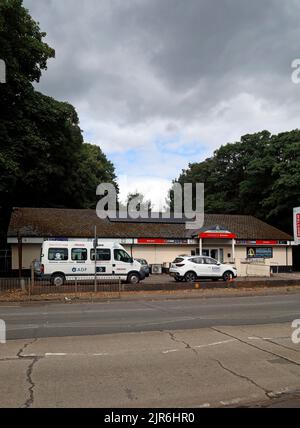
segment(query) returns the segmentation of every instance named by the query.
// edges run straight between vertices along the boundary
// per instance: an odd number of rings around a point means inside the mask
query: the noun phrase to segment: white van
[[[113,242],[102,242],[98,238],[96,251],[97,259],[95,264],[95,251],[93,240],[48,240],[44,241],[41,252],[41,261],[38,274],[43,279],[49,279],[51,283],[57,286],[63,285],[66,281],[85,280],[93,280],[95,276],[95,265],[96,265],[97,278],[102,280],[119,278],[123,281],[133,284],[137,284],[141,280],[145,279],[145,274],[140,263],[134,260],[125,250],[120,244]]]

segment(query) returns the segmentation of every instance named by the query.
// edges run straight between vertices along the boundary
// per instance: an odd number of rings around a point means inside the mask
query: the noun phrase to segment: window
[[[197,257],[195,258],[189,259],[189,261],[190,261],[197,264],[203,264],[204,262],[203,258],[199,257]]]
[[[109,249],[99,248],[101,249],[97,249],[97,261],[110,261],[111,259],[111,250]],[[95,251],[96,250],[92,249],[90,255],[91,260],[95,261]]]
[[[217,265],[218,263],[217,261],[211,258],[205,257],[204,260],[205,260],[205,264],[213,265]]]
[[[174,264],[178,263],[182,263],[180,262],[184,261],[184,259],[180,257],[177,257],[173,262]]]
[[[68,249],[66,248],[50,248],[48,252],[48,260],[53,261],[64,261],[68,260]]]
[[[115,249],[114,252],[114,258],[116,261],[120,261],[128,263],[131,263],[132,259],[128,254],[128,253],[123,250],[119,249]]]
[[[87,259],[87,249],[83,248],[73,248],[71,252],[71,257],[73,261],[86,261]]]

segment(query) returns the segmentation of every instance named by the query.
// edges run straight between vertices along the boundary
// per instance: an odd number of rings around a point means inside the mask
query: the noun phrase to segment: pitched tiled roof
[[[14,208],[11,218],[8,233],[8,237],[16,237],[18,234],[23,237],[41,237],[45,238],[56,237],[69,237],[84,238],[93,237],[94,233],[94,226],[97,225],[97,233],[99,237],[108,238],[176,238],[180,239],[192,236],[197,231],[186,230],[183,223],[144,222],[141,221],[133,222],[102,220],[97,217],[95,210],[83,209],[30,208]],[[271,240],[292,240],[291,236],[280,230],[271,226],[264,222],[252,216],[219,214],[205,214],[204,228],[218,225],[222,228],[226,229],[231,232],[237,234],[238,238],[250,240],[256,239]]]

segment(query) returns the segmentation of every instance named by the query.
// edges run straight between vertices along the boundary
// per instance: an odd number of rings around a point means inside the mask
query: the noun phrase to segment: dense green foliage
[[[77,114],[73,106],[67,103],[57,101],[36,91],[32,84],[39,81],[42,71],[47,68],[47,60],[55,56],[55,51],[44,42],[45,35],[23,6],[21,0],[0,0],[0,58],[6,62],[6,83],[0,84],[0,204],[2,240],[6,241],[3,234],[12,206],[32,206],[91,207],[97,204],[96,189],[101,182],[115,182],[114,166],[107,159],[99,147],[84,143]]]
[[[190,164],[188,170],[183,170],[177,181],[181,183],[205,183],[205,213],[222,213],[245,214],[253,215],[289,232],[292,232],[292,208],[300,205],[300,130],[295,130],[277,135],[272,135],[267,131],[243,136],[239,142],[224,145],[214,152],[213,156],[202,162]]]
[[[98,147],[84,144],[76,111],[70,104],[57,101],[34,90],[32,83],[40,79],[42,70],[46,68],[47,60],[54,56],[54,51],[43,40],[45,33],[41,32],[37,23],[33,21],[27,10],[23,8],[21,0],[0,0],[0,58],[5,60],[7,67],[7,84],[0,84],[0,169],[1,173],[0,190],[1,207],[22,206],[46,206],[89,207],[96,204],[96,187],[101,181],[110,182],[115,180],[114,168]]]

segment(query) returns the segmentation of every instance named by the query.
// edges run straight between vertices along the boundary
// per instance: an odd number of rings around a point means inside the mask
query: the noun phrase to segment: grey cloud
[[[57,51],[57,58],[49,63],[49,71],[45,73],[40,86],[42,90],[60,99],[65,99],[79,106],[83,106],[95,120],[112,121],[120,125],[142,123],[154,118],[165,120],[166,125],[172,121],[186,123],[193,120],[199,120],[217,105],[243,93],[248,93],[259,99],[265,99],[271,104],[285,102],[291,107],[298,102],[298,92],[290,80],[290,62],[300,56],[299,2],[295,0],[284,1],[280,0],[167,0],[67,0],[62,2],[58,0],[25,0],[25,4],[47,33],[49,42]],[[221,116],[226,106],[219,110]]]

